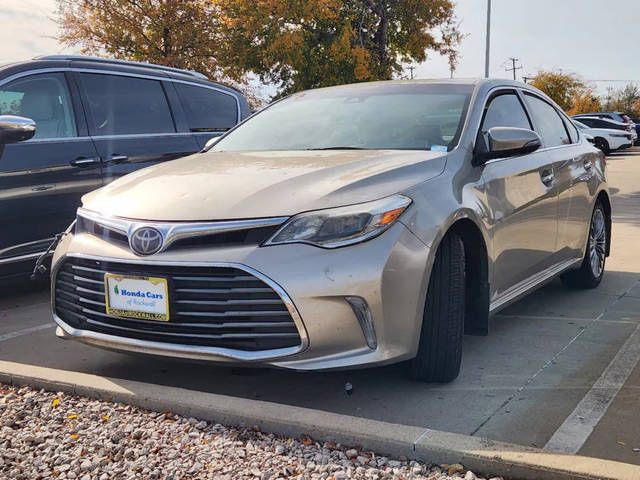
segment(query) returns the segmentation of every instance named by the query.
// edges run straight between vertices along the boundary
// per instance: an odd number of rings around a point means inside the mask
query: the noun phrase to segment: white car
[[[592,128],[579,121],[574,119],[573,122],[582,133],[591,135],[594,139],[595,146],[601,150],[606,155],[613,151],[631,147],[635,141],[631,133],[623,130],[600,128]]]
[[[632,141],[634,142],[639,138],[635,128],[635,123],[625,121],[621,122],[614,119],[600,117],[596,115],[588,115],[580,114],[572,116],[572,119],[581,122],[590,128],[599,128],[620,130],[628,132],[632,135]]]

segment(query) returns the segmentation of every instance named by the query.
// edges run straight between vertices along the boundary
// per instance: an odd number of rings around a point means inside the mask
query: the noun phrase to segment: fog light
[[[375,350],[377,347],[377,340],[373,323],[372,315],[367,303],[362,297],[351,296],[346,298],[347,302],[349,303],[359,322],[367,344],[371,349]]]

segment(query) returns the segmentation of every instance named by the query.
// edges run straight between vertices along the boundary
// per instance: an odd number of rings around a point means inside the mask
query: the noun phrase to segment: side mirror
[[[31,139],[35,135],[36,129],[36,125],[34,121],[28,118],[6,115],[0,115],[0,145],[15,143]]]
[[[216,136],[218,137],[214,137],[208,140],[205,145],[204,150],[207,151],[211,148],[223,137],[219,136]]]
[[[512,127],[493,127],[487,133],[488,151],[476,151],[475,154],[476,159],[474,163],[478,164],[482,164],[491,159],[504,158],[528,154],[534,152],[542,146],[541,140],[538,134],[532,130]]]

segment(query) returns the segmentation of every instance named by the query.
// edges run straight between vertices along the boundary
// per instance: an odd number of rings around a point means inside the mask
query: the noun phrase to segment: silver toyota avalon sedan
[[[418,81],[372,82],[296,93],[255,114],[199,154],[137,171],[85,196],[73,229],[61,240],[52,262],[52,305],[59,337],[117,350],[248,365],[266,365],[301,370],[351,368],[407,361],[408,373],[423,381],[449,382],[460,371],[463,334],[487,335],[491,314],[559,275],[569,287],[594,288],[601,282],[610,245],[611,209],[603,155],[584,139],[563,112],[544,94],[528,85],[504,80],[450,81]]]

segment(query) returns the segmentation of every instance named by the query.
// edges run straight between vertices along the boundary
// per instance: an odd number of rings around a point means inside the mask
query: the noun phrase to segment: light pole
[[[485,78],[489,77],[490,48],[490,37],[491,15],[491,0],[487,0],[487,17],[486,38],[486,42],[485,65]]]

